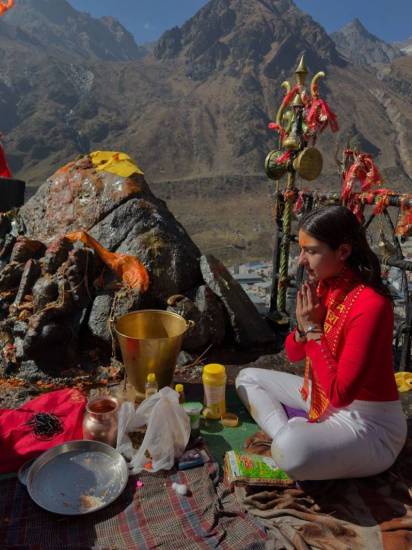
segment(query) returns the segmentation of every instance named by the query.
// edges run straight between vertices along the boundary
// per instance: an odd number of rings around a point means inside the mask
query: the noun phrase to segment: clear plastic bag
[[[119,413],[118,421],[117,450],[130,460],[131,473],[136,474],[145,469],[153,472],[172,468],[175,462],[183,453],[187,445],[190,435],[190,423],[189,418],[179,403],[179,397],[177,392],[167,386],[141,403],[136,410],[131,402],[122,403]],[[145,425],[147,426],[145,435],[140,448],[136,451],[133,447],[128,433],[135,431]],[[149,462],[148,454],[151,458],[151,469],[146,469],[145,465]]]

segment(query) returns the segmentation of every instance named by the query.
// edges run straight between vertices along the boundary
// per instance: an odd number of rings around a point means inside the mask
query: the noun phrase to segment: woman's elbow
[[[342,408],[350,405],[354,400],[353,396],[350,395],[340,394],[330,396],[329,401],[332,406],[336,408]]]
[[[289,362],[294,363],[298,362],[304,359],[305,358],[305,354],[301,352],[301,350],[298,351],[293,349],[289,349],[285,346],[285,353],[286,357]]]

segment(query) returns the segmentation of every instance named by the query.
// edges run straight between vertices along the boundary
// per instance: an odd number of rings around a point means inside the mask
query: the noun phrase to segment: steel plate
[[[27,489],[31,498],[41,507],[51,512],[64,515],[82,515],[92,513],[109,505],[123,492],[128,480],[128,467],[122,455],[113,448],[106,444],[96,441],[80,440],[66,443],[48,450],[35,460],[30,469],[27,478]]]
[[[20,482],[21,483],[26,486],[27,486],[27,478],[31,467],[35,459],[30,459],[23,464],[18,471],[18,478]]]

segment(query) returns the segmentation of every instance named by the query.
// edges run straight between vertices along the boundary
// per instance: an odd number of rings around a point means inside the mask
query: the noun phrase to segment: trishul
[[[305,86],[305,82],[308,71],[305,64],[303,55],[295,72],[297,82],[293,88],[289,81],[284,81],[281,85],[285,90],[285,96],[277,113],[276,119],[276,123],[280,130],[281,141],[280,146],[290,150],[297,150],[302,148],[307,144],[308,138],[307,134],[308,128],[306,123],[302,120],[301,124],[301,128],[298,128],[298,118],[302,119],[302,113],[303,109],[308,108],[313,101],[319,99],[318,83],[319,79],[325,77],[325,73],[321,70],[313,76],[310,87],[311,95],[310,99],[307,93]]]

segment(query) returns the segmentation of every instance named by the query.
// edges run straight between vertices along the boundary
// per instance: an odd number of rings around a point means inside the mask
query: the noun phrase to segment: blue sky
[[[337,30],[357,16],[370,32],[389,42],[406,39],[412,36],[412,0],[295,0],[296,5],[304,11],[308,13],[329,32]],[[111,15],[119,19],[124,26],[134,34],[138,43],[156,40],[166,30],[176,25],[180,25],[193,15],[208,1],[206,0],[68,0],[76,9],[89,12],[94,16]]]

